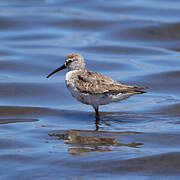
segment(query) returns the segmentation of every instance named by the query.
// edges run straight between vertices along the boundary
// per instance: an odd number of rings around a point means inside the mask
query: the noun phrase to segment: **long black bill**
[[[65,69],[66,67],[67,66],[63,65],[62,66],[58,68],[48,75],[46,78],[48,78],[52,75],[61,70]]]

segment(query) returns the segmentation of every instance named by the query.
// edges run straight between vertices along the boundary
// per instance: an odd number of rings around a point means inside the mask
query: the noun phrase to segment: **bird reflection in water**
[[[69,148],[68,152],[72,154],[73,155],[84,155],[89,152],[95,152],[93,151],[100,152],[107,152],[112,150],[112,147],[117,147],[124,146],[132,148],[137,148],[142,145],[143,145],[143,143],[133,142],[128,142],[128,136],[142,134],[138,132],[129,132],[131,131],[123,132],[112,132],[106,131],[86,130],[68,130],[66,131],[58,131],[50,133],[49,135],[58,137],[60,140],[64,140],[65,143],[73,145],[74,147]],[[122,139],[121,135],[123,135],[123,136],[123,142],[119,142],[120,139],[122,141]],[[127,139],[124,139],[125,135],[127,135]],[[98,127],[98,122],[97,125]]]

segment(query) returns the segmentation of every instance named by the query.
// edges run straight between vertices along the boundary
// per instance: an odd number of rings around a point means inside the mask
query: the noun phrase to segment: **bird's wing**
[[[109,93],[115,94],[122,93],[129,93],[136,94],[142,92],[139,90],[145,89],[148,87],[131,86],[122,84],[116,81],[115,81],[108,77],[98,73],[86,70],[82,71],[84,72],[79,73],[76,81],[75,82],[75,86],[80,92],[92,94]]]

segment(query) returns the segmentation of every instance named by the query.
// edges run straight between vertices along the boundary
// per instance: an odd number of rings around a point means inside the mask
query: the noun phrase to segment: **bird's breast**
[[[65,79],[67,88],[71,91],[71,92],[73,95],[75,90],[76,92],[75,84],[75,80],[76,82],[78,70],[72,70],[74,71],[70,71],[66,73],[66,78]]]

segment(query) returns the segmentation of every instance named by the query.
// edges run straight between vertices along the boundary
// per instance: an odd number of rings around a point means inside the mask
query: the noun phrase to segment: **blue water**
[[[84,1],[36,0],[32,1],[18,0],[11,1],[1,0],[0,5],[0,117],[0,179],[12,180],[16,179],[23,180],[31,179],[44,180],[54,180],[58,179],[67,180],[93,180],[144,179],[179,179],[180,173],[180,145],[179,141],[180,119],[180,23],[180,2],[176,0],[151,0],[147,1],[143,0],[111,1],[94,0],[88,2]],[[59,72],[51,78],[46,79],[47,75],[63,63],[68,53],[76,52],[84,56],[88,69],[107,75],[114,79],[123,83],[150,86],[146,94],[137,95],[119,103],[114,103],[100,107],[101,118],[100,123],[96,124],[92,107],[80,103],[71,96],[66,87],[64,81],[66,71]],[[98,125],[99,130],[95,131]]]

